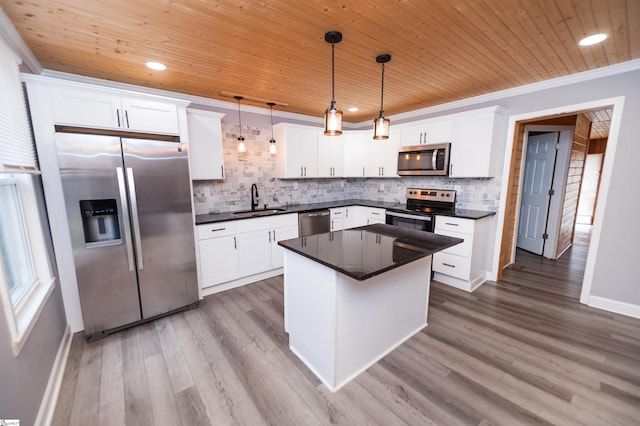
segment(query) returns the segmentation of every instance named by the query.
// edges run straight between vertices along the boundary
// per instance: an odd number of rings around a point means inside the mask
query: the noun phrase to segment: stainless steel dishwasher
[[[299,213],[299,236],[302,237],[317,234],[330,232],[330,210],[321,210],[305,213]]]

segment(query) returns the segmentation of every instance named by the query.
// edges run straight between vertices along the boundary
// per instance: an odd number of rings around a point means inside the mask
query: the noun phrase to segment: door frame
[[[543,256],[550,259],[554,259],[560,256],[556,255],[564,197],[560,196],[565,192],[559,192],[566,187],[571,149],[575,127],[563,125],[542,125],[528,124],[524,126],[524,143],[521,169],[524,172],[524,168],[528,143],[529,132],[559,132],[558,143],[560,144],[555,161],[555,171],[553,176],[552,185],[556,193],[551,199],[548,213],[547,232],[549,236],[544,246]],[[521,191],[518,194],[515,229],[518,229],[520,217],[520,206],[522,195]],[[511,257],[511,263],[515,261],[516,247],[515,243],[512,248]],[[525,173],[521,173],[519,187],[522,188]]]
[[[513,247],[515,243],[515,233],[506,241],[502,241],[505,234],[505,229],[518,219],[511,211],[507,212],[507,203],[514,195],[509,186],[510,182],[515,179],[520,182],[521,169],[511,169],[517,159],[518,144],[524,142],[517,140],[518,135],[516,130],[523,126],[523,122],[559,116],[577,114],[584,111],[609,107],[613,107],[609,137],[602,173],[599,201],[594,212],[594,221],[581,292],[580,303],[588,304],[590,299],[592,283],[603,220],[613,168],[613,164],[619,136],[625,98],[621,96],[568,105],[513,115],[508,118],[507,137],[505,148],[505,158],[502,175],[501,193],[507,195],[500,198],[500,203],[497,220],[496,243],[494,247],[492,273],[491,279],[496,280],[501,276],[503,268],[514,262],[502,262],[501,254],[504,247]],[[518,193],[520,187],[518,183]]]

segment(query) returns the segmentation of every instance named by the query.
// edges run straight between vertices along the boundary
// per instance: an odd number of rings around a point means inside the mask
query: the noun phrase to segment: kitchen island
[[[333,393],[426,326],[430,284],[432,254],[462,242],[462,239],[380,224],[353,229],[281,241],[277,244],[285,248],[284,279],[284,301],[285,329],[289,335],[290,348]]]

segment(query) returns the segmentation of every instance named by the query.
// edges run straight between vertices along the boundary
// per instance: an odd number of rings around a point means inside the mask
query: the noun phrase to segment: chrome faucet
[[[259,196],[257,186],[254,182],[251,186],[251,210],[253,211],[255,210],[259,203],[258,198]]]

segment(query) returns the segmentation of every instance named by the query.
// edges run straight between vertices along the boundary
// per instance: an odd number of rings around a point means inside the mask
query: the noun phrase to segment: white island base
[[[431,256],[425,257],[362,281],[356,280],[320,263],[285,249],[284,284],[284,301],[285,329],[289,334],[290,348],[331,391],[335,392],[427,325],[427,315],[430,284]]]

